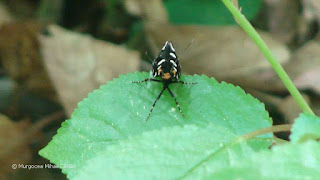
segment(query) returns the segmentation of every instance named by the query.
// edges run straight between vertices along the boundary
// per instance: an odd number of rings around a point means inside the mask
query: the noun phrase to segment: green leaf
[[[228,129],[215,124],[210,124],[205,127],[198,127],[194,125],[187,125],[184,127],[175,127],[165,128],[159,131],[147,132],[140,136],[138,136],[119,142],[119,144],[110,146],[94,158],[88,161],[88,164],[83,167],[79,174],[75,179],[153,179],[177,179],[187,177],[194,177],[200,179],[209,173],[215,172],[232,165],[233,161],[238,161],[251,154],[257,149],[253,149],[244,142],[236,144],[229,144],[238,137]],[[265,149],[271,144],[272,138],[258,138],[251,141],[253,147],[262,147]]]
[[[195,124],[201,127],[206,127],[210,122],[226,128],[236,135],[241,135],[261,128],[270,127],[272,122],[268,114],[265,110],[264,105],[250,95],[247,94],[240,88],[224,82],[218,83],[215,79],[197,75],[193,76],[182,76],[181,80],[192,82],[199,82],[195,85],[173,84],[169,86],[176,96],[185,117],[182,117],[177,109],[174,101],[168,92],[166,91],[157,103],[148,121],[145,121],[153,103],[160,92],[163,84],[154,82],[143,83],[139,84],[131,83],[131,81],[142,80],[151,76],[149,73],[138,73],[124,75],[107,83],[92,93],[88,97],[78,104],[78,108],[73,113],[71,119],[64,122],[53,139],[39,154],[59,166],[65,166],[71,164],[77,168],[66,168],[62,167],[63,172],[70,178],[79,173],[79,169],[85,165],[86,161],[94,157],[106,147],[130,136],[139,135],[146,131],[150,131],[164,127],[179,126],[183,126],[187,124]],[[263,136],[271,138],[271,134]]]
[[[63,10],[63,4],[64,6],[63,0],[57,0],[53,1],[49,0],[43,0],[39,2],[39,4],[38,9],[36,14],[38,19],[41,21],[46,22],[55,23],[59,23],[59,21],[61,18]]]
[[[170,20],[174,23],[179,24],[194,24],[215,25],[225,25],[236,24],[232,16],[220,0],[168,0],[164,2],[164,3],[168,11]],[[263,1],[261,0],[239,0],[239,6],[242,7],[242,13],[250,20],[254,18],[258,13]]]
[[[292,130],[291,128],[292,133],[290,136],[290,140],[293,142],[303,142],[309,140],[311,140],[320,139],[320,117],[315,116],[310,114],[302,113],[304,114],[300,114],[300,117],[296,119],[294,125],[293,123]]]
[[[263,151],[254,153],[249,157],[240,161],[235,161],[232,165],[227,168],[225,168],[218,172],[213,173],[205,179],[289,179],[318,179],[320,175],[320,144],[314,141],[310,141],[305,143],[297,143],[293,144],[289,143],[285,145],[276,146],[269,151]]]

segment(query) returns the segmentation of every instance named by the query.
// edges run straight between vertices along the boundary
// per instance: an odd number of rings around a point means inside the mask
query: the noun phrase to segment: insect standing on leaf
[[[168,89],[168,90],[170,94],[174,99],[177,106],[181,114],[184,116],[184,115],[176,98],[173,92],[170,90],[169,85],[173,83],[190,84],[197,84],[197,82],[187,82],[181,81],[179,80],[181,73],[181,68],[179,60],[175,52],[175,50],[171,42],[166,41],[166,42],[162,49],[158,55],[154,60],[152,64],[152,73],[153,77],[160,77],[161,79],[162,80],[152,78],[148,78],[140,81],[133,81],[133,83],[140,83],[150,81],[158,82],[162,82],[163,86],[162,90],[158,96],[153,104],[151,109],[146,119],[146,121],[147,121],[151,114],[157,102],[160,98],[165,90]]]

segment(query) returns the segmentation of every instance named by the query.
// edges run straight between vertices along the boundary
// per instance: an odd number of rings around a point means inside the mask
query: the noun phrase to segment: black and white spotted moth
[[[170,90],[169,85],[173,83],[190,84],[197,84],[197,82],[186,82],[179,80],[179,79],[181,75],[181,68],[179,60],[177,56],[174,48],[172,42],[168,41],[167,40],[165,44],[163,47],[156,58],[154,60],[152,64],[152,73],[153,77],[160,77],[161,79],[148,78],[140,81],[133,81],[133,83],[140,83],[150,81],[158,82],[162,82],[163,86],[163,88],[153,104],[151,109],[146,119],[146,121],[148,120],[157,102],[160,98],[165,90],[168,89],[168,90],[170,94],[174,99],[177,106],[181,114],[184,116],[184,115],[176,98],[173,92]]]

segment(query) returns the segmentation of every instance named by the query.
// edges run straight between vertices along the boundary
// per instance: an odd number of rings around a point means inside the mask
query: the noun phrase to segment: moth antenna
[[[148,51],[145,51],[145,54],[148,59],[147,60],[151,62],[153,61],[153,59],[148,53]]]
[[[195,39],[196,38],[192,38],[192,39],[188,45],[186,46],[182,52],[183,53],[191,46]]]

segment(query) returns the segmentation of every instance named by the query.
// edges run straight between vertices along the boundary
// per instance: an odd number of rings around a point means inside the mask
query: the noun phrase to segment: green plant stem
[[[234,144],[241,141],[245,141],[253,138],[257,136],[269,133],[283,132],[290,131],[292,127],[292,125],[288,124],[285,124],[281,125],[277,125],[261,129],[251,132],[241,136],[235,140],[232,144]]]
[[[229,10],[232,14],[238,23],[244,30],[253,40],[267,59],[282,81],[297,103],[302,110],[303,112],[313,114],[314,116],[314,113],[306,102],[289,77],[281,65],[276,59],[266,44],[250,23],[233,4],[230,0],[221,0]]]
[[[265,128],[254,131],[243,135],[238,137],[238,138],[233,141],[220,149],[217,151],[210,154],[204,159],[187,171],[182,177],[176,179],[184,179],[196,169],[203,164],[215,156],[219,153],[228,148],[240,142],[249,140],[257,136],[269,133],[282,132],[290,131],[292,126],[293,125],[285,124],[283,125],[278,125]]]

